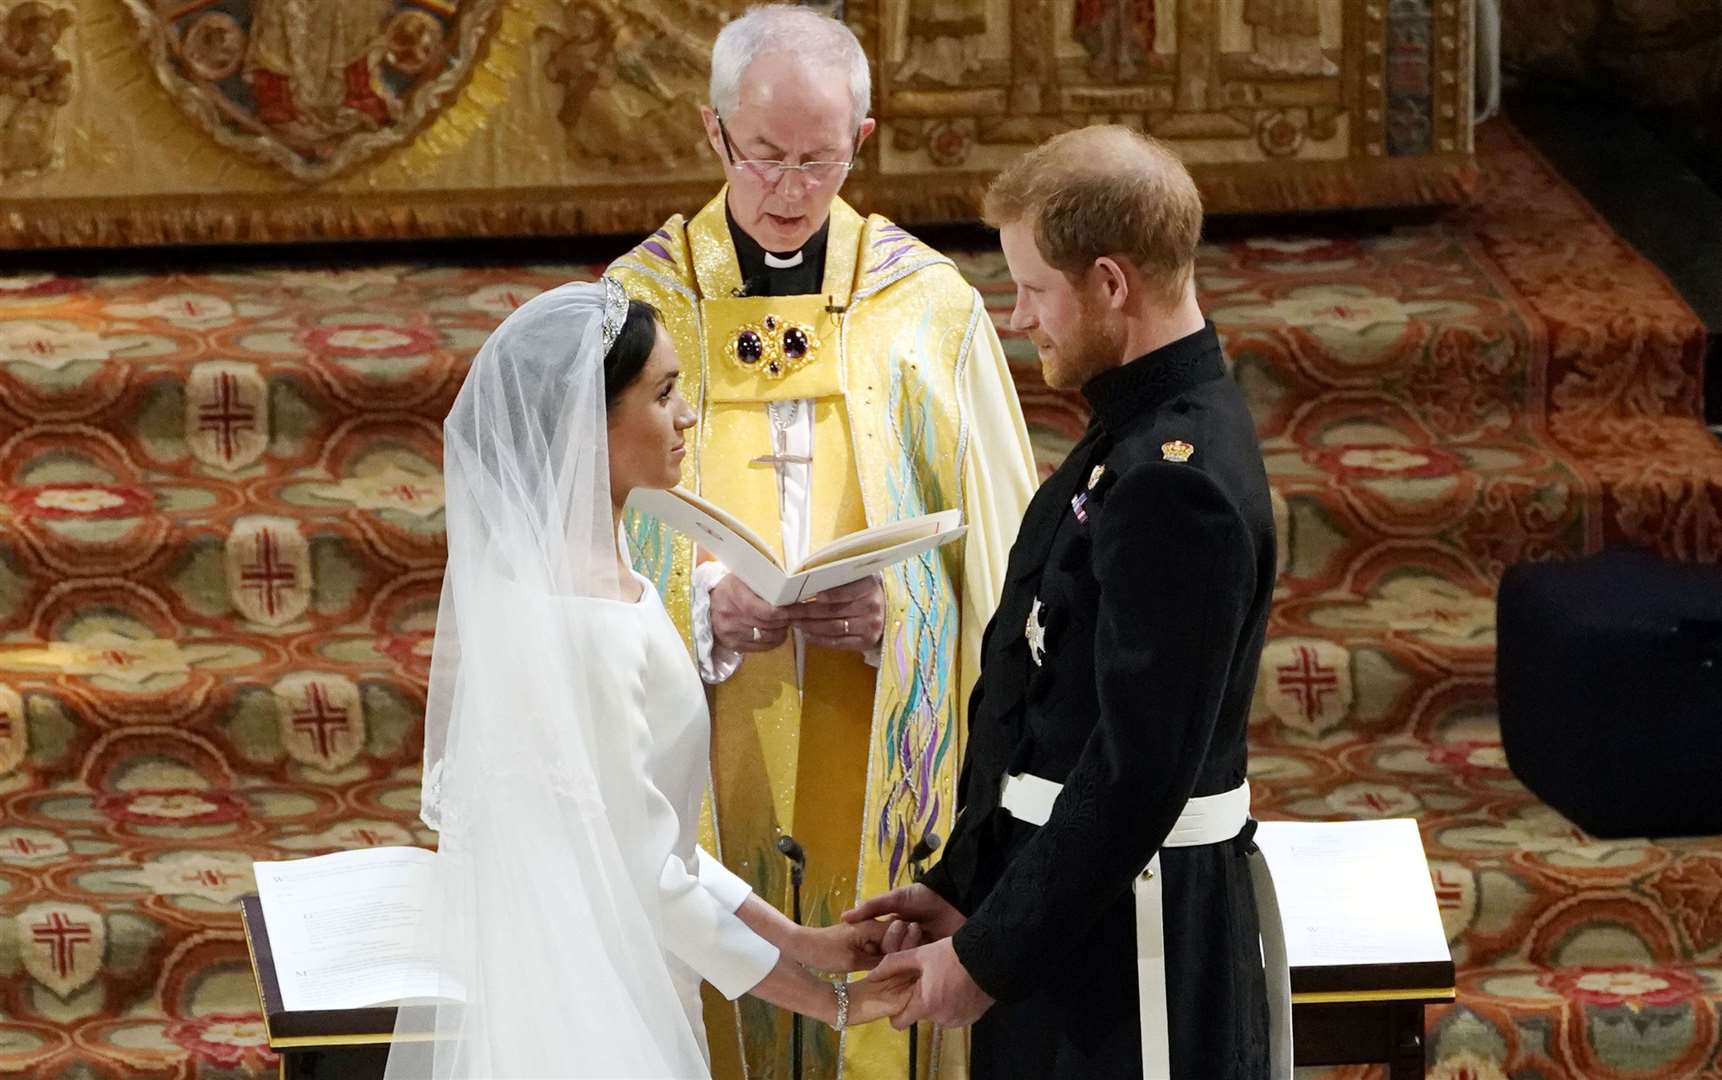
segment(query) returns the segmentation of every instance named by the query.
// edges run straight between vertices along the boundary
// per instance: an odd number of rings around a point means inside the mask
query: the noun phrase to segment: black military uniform
[[[1240,392],[1226,371],[1212,324],[1096,379],[1082,389],[1095,413],[1088,432],[1032,501],[1010,555],[1001,603],[985,635],[983,669],[970,706],[971,737],[960,784],[960,813],[942,859],[924,881],[969,917],[953,946],[972,979],[999,1002],[972,1029],[974,1077],[1101,1080],[1142,1076],[1132,885],[1192,798],[1234,790],[1246,779],[1246,726],[1276,573],[1272,512],[1259,444]],[[1170,1061],[1174,1076],[1191,1080],[1255,1080],[1268,1075],[1266,991],[1249,868],[1253,821],[1234,841],[1162,851]],[[1018,820],[999,806],[1002,778],[1021,772],[1065,785],[1043,827]]]

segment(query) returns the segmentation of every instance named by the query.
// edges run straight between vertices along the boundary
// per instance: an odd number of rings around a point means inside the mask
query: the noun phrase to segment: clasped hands
[[[995,1002],[975,983],[956,955],[951,937],[966,921],[962,914],[927,886],[917,883],[882,894],[844,913],[841,923],[811,933],[822,936],[809,961],[825,970],[867,970],[873,973],[852,988],[850,1024],[862,1024],[890,1016],[892,1026],[900,1030],[926,1020],[947,1028],[973,1025]]]
[[[808,645],[864,653],[878,647],[882,636],[885,608],[883,588],[878,578],[872,577],[828,590],[810,600],[779,608],[761,599],[734,573],[726,575],[710,592],[713,636],[717,646],[742,654],[771,651],[785,643],[791,629],[800,629]]]

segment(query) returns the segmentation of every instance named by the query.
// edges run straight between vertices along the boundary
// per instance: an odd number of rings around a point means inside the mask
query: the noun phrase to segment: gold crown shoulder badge
[[[1196,449],[1190,443],[1180,440],[1172,440],[1163,443],[1161,449],[1164,460],[1176,463],[1186,463],[1193,455]]]
[[[725,354],[731,363],[747,371],[761,374],[770,379],[780,379],[804,367],[813,360],[820,345],[819,338],[810,327],[790,322],[775,315],[768,315],[759,323],[741,325],[725,345]]]

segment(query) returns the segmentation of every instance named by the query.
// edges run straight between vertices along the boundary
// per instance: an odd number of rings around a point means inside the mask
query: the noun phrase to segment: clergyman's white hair
[[[852,107],[852,126],[858,129],[869,113],[871,82],[868,60],[857,38],[845,24],[808,7],[781,3],[756,6],[723,27],[715,40],[711,60],[710,103],[719,114],[733,113],[738,105],[742,80],[748,66],[761,56],[779,53],[793,54],[810,64],[827,64],[847,71]]]

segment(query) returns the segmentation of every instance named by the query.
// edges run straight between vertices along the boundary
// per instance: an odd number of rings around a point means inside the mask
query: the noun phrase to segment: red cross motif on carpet
[[[182,880],[187,884],[196,885],[203,885],[213,889],[220,889],[229,882],[237,879],[242,876],[235,872],[218,870],[212,867],[207,867],[182,876]]]
[[[348,727],[347,711],[333,705],[323,684],[311,683],[307,688],[304,707],[293,714],[292,725],[307,736],[314,746],[317,755],[326,760],[333,756],[332,735]]]
[[[325,672],[299,672],[282,679],[274,688],[282,743],[292,758],[309,767],[320,769],[338,769],[352,764],[366,744],[366,727],[358,689],[348,678]]]
[[[281,606],[281,591],[293,587],[297,580],[294,570],[280,560],[277,539],[271,530],[265,529],[258,534],[255,561],[246,566],[241,575],[246,587],[254,593],[265,611],[272,616],[279,613]]]
[[[296,523],[285,518],[255,517],[237,522],[227,544],[228,579],[234,604],[249,620],[271,626],[283,626],[300,617],[308,607],[311,593],[311,577],[308,546]]]
[[[1436,869],[1431,876],[1439,908],[1446,910],[1458,910],[1463,902],[1463,884],[1450,878],[1447,871],[1443,869]]]
[[[124,670],[140,659],[139,654],[115,648],[102,651],[99,655],[101,660],[111,667]]]
[[[1417,809],[1417,800],[1408,792],[1398,787],[1369,785],[1353,785],[1335,792],[1329,799],[1329,804],[1344,812],[1363,818],[1375,818],[1409,814]]]
[[[394,497],[404,503],[411,504],[417,503],[421,499],[434,493],[434,489],[427,486],[416,485],[404,483],[387,489],[383,494]]]
[[[64,978],[72,975],[74,954],[77,945],[92,943],[93,933],[89,925],[72,923],[61,911],[50,912],[45,921],[33,924],[31,930],[33,940],[40,944],[45,944],[50,951],[55,972]]]
[[[1280,690],[1300,702],[1304,718],[1313,724],[1322,712],[1324,696],[1336,692],[1339,684],[1338,675],[1334,670],[1321,664],[1312,648],[1300,645],[1295,652],[1296,660],[1292,663],[1275,668]]]
[[[25,968],[34,979],[62,997],[66,997],[93,979],[101,967],[106,949],[106,929],[97,913],[79,905],[43,904],[28,907],[18,915],[18,926],[27,939],[22,950]]]
[[[232,464],[238,452],[237,436],[242,432],[255,430],[256,410],[241,401],[237,378],[231,372],[221,372],[215,377],[215,396],[199,406],[199,431],[214,435],[223,461]]]
[[[1263,654],[1261,672],[1267,704],[1275,716],[1288,727],[1312,735],[1324,734],[1342,724],[1350,710],[1352,695],[1348,654],[1344,648],[1331,642],[1304,639],[1273,642]]]

